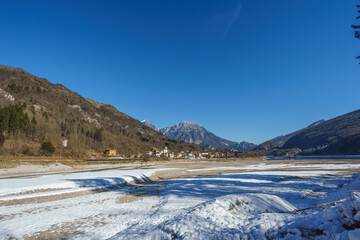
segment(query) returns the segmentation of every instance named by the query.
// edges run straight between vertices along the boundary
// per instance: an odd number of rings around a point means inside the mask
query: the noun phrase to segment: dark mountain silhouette
[[[306,155],[311,154],[327,155],[329,154],[333,155],[360,154],[360,110],[354,111],[326,121],[324,119],[313,124],[308,127],[287,135],[278,137],[265,142],[256,147],[256,150],[263,154],[268,154],[280,152],[284,153],[288,150],[294,151],[294,149],[298,149],[298,153]]]

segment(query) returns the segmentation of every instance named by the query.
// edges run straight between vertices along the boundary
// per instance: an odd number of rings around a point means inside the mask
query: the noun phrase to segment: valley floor
[[[176,239],[340,239],[352,239],[352,235],[359,235],[360,219],[360,161],[355,160],[307,161],[247,161],[173,162],[169,163],[126,166],[101,166],[85,169],[62,169],[57,172],[48,170],[48,174],[38,175],[34,172],[0,172],[0,239]]]

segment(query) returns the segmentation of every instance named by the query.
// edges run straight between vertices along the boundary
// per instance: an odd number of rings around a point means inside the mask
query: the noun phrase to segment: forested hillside
[[[141,153],[166,146],[172,151],[189,150],[200,150],[200,146],[175,141],[166,137],[150,128],[145,126],[138,121],[119,111],[111,105],[98,103],[92,99],[87,99],[59,84],[54,84],[43,78],[39,78],[30,74],[24,70],[0,65],[0,155],[43,155],[47,152],[41,147],[44,142],[50,142],[55,148],[54,155],[70,157],[88,157],[94,152],[101,152],[106,148],[115,148],[121,154],[127,156]],[[64,139],[68,140],[68,146],[64,148],[61,144]]]

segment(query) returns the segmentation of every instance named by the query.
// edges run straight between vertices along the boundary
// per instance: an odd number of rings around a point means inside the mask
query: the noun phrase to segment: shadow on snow
[[[105,178],[83,179],[68,179],[68,181],[73,181],[81,188],[89,188],[96,193],[111,191],[118,191],[136,196],[151,196],[160,195],[163,197],[170,196],[208,199],[212,199],[218,197],[231,194],[237,194],[258,193],[275,195],[288,201],[298,208],[303,208],[314,204],[323,198],[318,196],[324,196],[328,193],[338,189],[340,184],[347,180],[344,178],[315,177],[307,178],[302,178],[286,175],[268,175],[246,174],[225,174],[227,175],[201,176],[175,179],[157,182],[153,181],[143,174],[140,178],[128,175],[133,181],[129,183],[123,178]]]

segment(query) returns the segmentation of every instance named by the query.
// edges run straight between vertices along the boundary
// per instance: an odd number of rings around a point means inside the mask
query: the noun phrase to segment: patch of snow
[[[360,222],[360,212],[358,212],[354,217],[355,220],[359,222]]]
[[[158,128],[149,121],[148,120],[144,120],[140,122],[147,126],[153,129],[154,129],[154,130],[159,132],[159,128]]]
[[[260,236],[264,234],[272,224],[271,223],[266,226],[261,227],[258,223],[264,220],[262,214],[266,218],[270,217],[269,222],[280,217],[275,213],[284,212],[290,212],[296,209],[291,204],[276,196],[264,194],[248,194],[244,195],[240,195],[227,195],[210,200],[188,208],[180,214],[152,228],[146,230],[146,232],[139,229],[128,229],[117,234],[109,239],[152,239],[155,233],[161,233],[162,239],[174,239],[178,238],[183,239],[241,239],[246,236]],[[258,221],[251,221],[256,219]],[[249,232],[251,229],[251,235]]]
[[[82,110],[81,106],[79,105],[68,105],[70,108],[77,109],[81,112]]]
[[[299,177],[307,177],[314,176],[329,175],[338,173],[341,171],[263,171],[259,172],[253,172],[239,173],[242,174],[247,174],[266,175],[272,175],[276,176],[281,175],[287,175]]]
[[[95,124],[97,128],[101,128],[101,124],[99,123],[97,119],[93,118],[89,117],[91,116],[87,116],[83,119],[91,123],[94,123]]]
[[[44,107],[39,105],[34,104],[33,106],[36,112],[41,112],[42,111]]]
[[[349,240],[360,240],[360,229],[356,229],[356,230],[349,231],[348,234]]]
[[[76,191],[79,189],[86,189],[84,190],[95,189],[105,187],[110,187],[114,185],[122,184],[149,176],[155,172],[163,169],[147,169],[145,170],[113,170],[90,172],[70,173],[50,175],[42,175],[42,176],[29,179],[24,178],[8,179],[0,179],[1,186],[0,191],[0,195],[13,194],[34,190],[49,189],[57,189],[70,188]]]
[[[79,112],[81,112],[84,118],[84,120],[90,122],[88,123],[93,123],[97,128],[101,128],[101,124],[99,123],[97,119],[91,117],[86,113],[83,111],[80,105],[68,105],[70,108],[79,110]],[[95,116],[100,116],[100,115],[96,113]]]
[[[15,101],[15,98],[9,93],[0,88],[0,95],[2,96],[7,100],[13,102]]]
[[[201,127],[203,126],[199,124],[191,121],[183,121],[178,124],[177,125],[182,126],[195,127],[193,126],[197,127]]]

